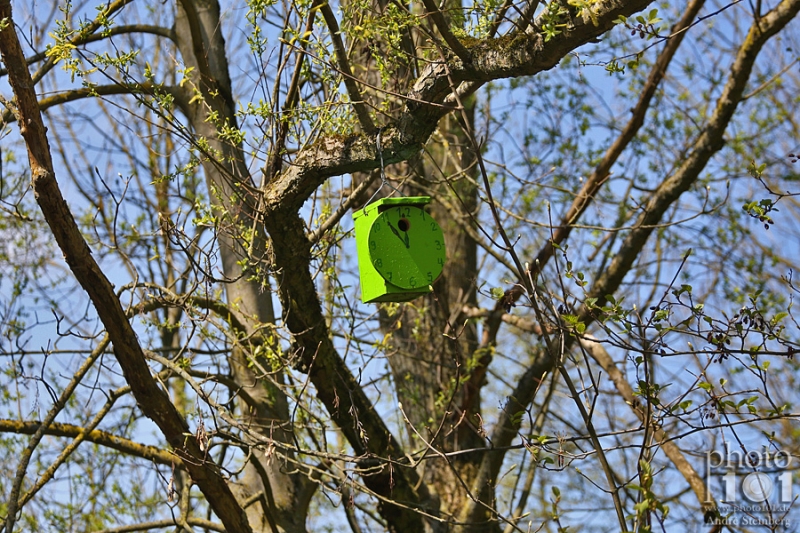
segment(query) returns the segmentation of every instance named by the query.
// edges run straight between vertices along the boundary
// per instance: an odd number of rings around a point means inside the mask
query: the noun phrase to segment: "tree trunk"
[[[242,401],[239,410],[252,428],[259,428],[266,437],[285,443],[292,442],[288,403],[281,387],[281,374],[259,375],[251,363],[253,343],[263,342],[275,319],[267,277],[270,266],[266,256],[266,237],[256,213],[256,199],[246,192],[253,186],[241,145],[233,145],[219,138],[219,125],[208,117],[214,111],[221,123],[233,128],[237,127],[224,40],[222,36],[219,5],[216,0],[178,1],[175,31],[179,49],[186,65],[194,68],[186,85],[188,93],[198,89],[204,98],[192,104],[190,94],[180,103],[196,135],[207,142],[210,152],[203,159],[202,164],[212,204],[219,205],[226,215],[222,220],[218,238],[228,303],[246,328],[240,345],[232,347],[230,362],[234,380],[246,393],[249,402]],[[240,499],[257,498],[246,510],[254,531],[304,532],[308,507],[315,486],[303,471],[286,472],[284,459],[268,457],[260,450],[253,450],[238,488]]]

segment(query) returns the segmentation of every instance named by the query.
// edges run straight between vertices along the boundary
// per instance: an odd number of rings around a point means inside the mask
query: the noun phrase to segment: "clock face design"
[[[442,272],[446,256],[444,239],[442,230],[436,221],[421,208],[413,206],[395,206],[384,210],[371,225],[369,233],[369,251],[371,262],[380,275],[388,282],[403,289],[426,287],[434,282]]]

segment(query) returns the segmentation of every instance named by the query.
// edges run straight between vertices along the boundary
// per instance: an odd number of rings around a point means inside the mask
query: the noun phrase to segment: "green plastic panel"
[[[354,218],[362,297],[362,302],[395,302],[408,301],[430,292],[430,285],[441,275],[446,259],[446,253],[443,233],[437,222],[422,208],[430,202],[430,197],[384,198],[354,213]]]

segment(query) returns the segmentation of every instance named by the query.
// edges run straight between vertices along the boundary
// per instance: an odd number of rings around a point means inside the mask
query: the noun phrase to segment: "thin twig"
[[[362,128],[365,132],[370,133],[375,130],[375,125],[364,102],[351,68],[348,58],[345,45],[342,39],[338,22],[328,2],[323,2],[320,9],[324,19],[329,29],[337,60],[339,70],[342,74],[344,83],[349,95],[350,99]]]
[[[469,51],[458,39],[452,32],[442,12],[435,4],[432,0],[423,0],[423,4],[428,14],[444,40],[456,55],[466,64],[471,63],[471,55]]]
[[[66,386],[57,400],[50,409],[38,428],[31,438],[22,454],[12,483],[12,487],[7,502],[7,516],[4,529],[9,533],[13,533],[14,524],[16,520],[16,515],[22,506],[22,499],[20,493],[27,469],[34,451],[45,435],[49,427],[54,421],[56,417],[66,406],[73,393],[95,362],[106,350],[110,342],[109,336],[105,336],[79,368]]]

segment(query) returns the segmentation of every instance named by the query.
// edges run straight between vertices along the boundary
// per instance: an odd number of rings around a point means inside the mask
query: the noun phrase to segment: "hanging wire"
[[[383,128],[379,128],[377,131],[376,140],[376,145],[379,157],[381,185],[374,193],[365,206],[371,203],[380,192],[384,186],[388,185],[389,187],[402,196],[402,193],[390,183],[388,181],[386,177],[382,148],[381,137]]]

